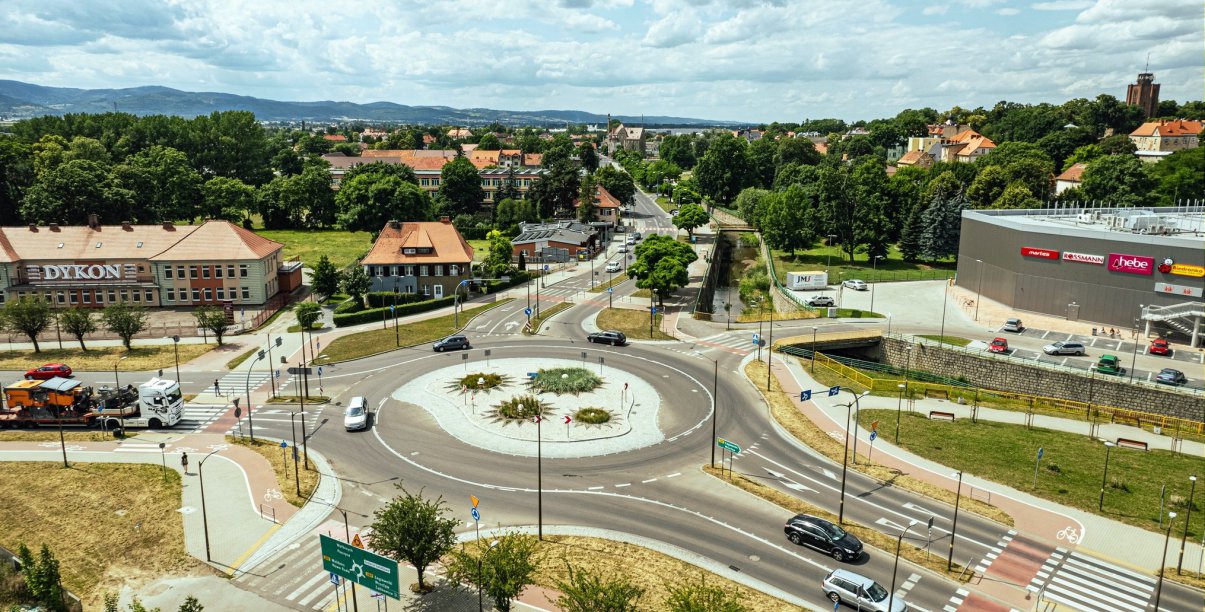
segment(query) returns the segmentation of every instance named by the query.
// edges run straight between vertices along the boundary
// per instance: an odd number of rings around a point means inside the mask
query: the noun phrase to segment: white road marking
[[[652,478],[650,479],[649,479],[641,481],[642,484],[646,484],[649,483],[654,482],[659,479],[655,478]]]

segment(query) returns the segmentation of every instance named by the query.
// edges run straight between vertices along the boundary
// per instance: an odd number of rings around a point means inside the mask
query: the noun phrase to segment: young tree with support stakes
[[[70,307],[59,313],[59,322],[63,330],[77,339],[83,351],[87,351],[84,341],[85,335],[95,332],[98,328],[98,324],[91,311],[78,307]]]
[[[223,346],[223,338],[231,324],[223,310],[217,307],[209,306],[204,306],[194,310],[194,316],[198,327],[205,329],[213,334],[219,346]]]
[[[750,609],[742,603],[740,594],[729,592],[720,587],[708,585],[704,577],[700,576],[698,581],[685,581],[669,587],[670,594],[665,601],[665,607],[673,612],[746,612]]]
[[[536,538],[526,534],[508,533],[487,546],[480,546],[476,554],[471,554],[466,550],[453,550],[450,554],[450,560],[446,565],[448,579],[452,582],[477,585],[493,602],[496,608],[505,612],[511,610],[513,601],[525,588],[533,583],[540,564]]]
[[[102,319],[106,328],[120,337],[126,349],[130,350],[132,338],[146,328],[149,315],[142,307],[130,305],[124,301],[106,306],[102,312]]]
[[[294,309],[294,313],[299,325],[303,331],[312,329],[313,324],[318,321],[321,315],[321,306],[314,302],[307,302],[298,303]]]
[[[568,576],[566,580],[558,580],[554,586],[562,593],[555,602],[558,607],[566,612],[635,612],[640,609],[639,604],[646,590],[633,584],[625,577],[608,578],[585,569],[576,569],[568,564],[567,569]]]
[[[424,580],[425,571],[429,565],[451,552],[456,542],[455,529],[459,522],[456,518],[447,517],[448,509],[441,496],[433,500],[424,498],[421,491],[417,494],[412,494],[399,484],[402,495],[396,497],[383,508],[377,509],[367,543],[373,551],[398,561],[404,561],[415,567],[418,579],[417,591],[421,593],[430,590]]]
[[[14,301],[11,301],[0,310],[0,328],[15,334],[22,334],[28,337],[33,344],[35,353],[40,353],[40,347],[37,339],[38,335],[48,328],[53,321],[53,315],[49,303],[40,297],[22,297]]]
[[[326,255],[322,255],[314,267],[311,278],[311,285],[314,292],[326,299],[338,291],[339,281],[339,271],[329,259]]]
[[[363,266],[355,265],[346,271],[341,275],[340,284],[342,291],[361,304],[363,303],[363,297],[369,290],[371,286],[371,280],[367,274]]]

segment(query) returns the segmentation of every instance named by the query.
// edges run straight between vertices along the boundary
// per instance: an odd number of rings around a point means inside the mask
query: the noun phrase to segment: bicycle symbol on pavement
[[[1060,540],[1066,540],[1071,544],[1076,544],[1080,538],[1077,530],[1070,526],[1068,526],[1057,532],[1056,537]]]
[[[264,497],[265,501],[269,502],[277,500],[282,500],[283,496],[279,489],[272,488],[265,491]]]

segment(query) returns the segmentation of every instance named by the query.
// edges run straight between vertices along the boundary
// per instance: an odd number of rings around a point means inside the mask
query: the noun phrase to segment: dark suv
[[[448,350],[467,349],[471,348],[469,341],[465,336],[459,335],[452,335],[437,341],[433,345],[434,352],[442,352]]]
[[[621,332],[612,330],[606,330],[592,333],[587,336],[587,341],[594,343],[599,343],[610,344],[614,346],[623,345],[627,344],[626,335]]]
[[[831,556],[837,561],[854,561],[862,557],[863,545],[858,539],[831,522],[809,515],[798,514],[785,523],[784,531],[791,542],[798,545],[804,545],[814,548]]]

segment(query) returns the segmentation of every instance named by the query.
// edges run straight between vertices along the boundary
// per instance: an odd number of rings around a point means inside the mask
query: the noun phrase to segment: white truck
[[[807,271],[805,272],[787,272],[787,288],[793,290],[823,290],[828,288],[828,276],[826,271]]]
[[[183,402],[181,390],[177,381],[152,377],[149,381],[139,384],[136,388],[131,385],[120,389],[101,387],[96,391],[95,400],[96,420],[102,423],[106,429],[135,428],[146,427],[155,429],[173,426],[181,420],[183,411]]]

